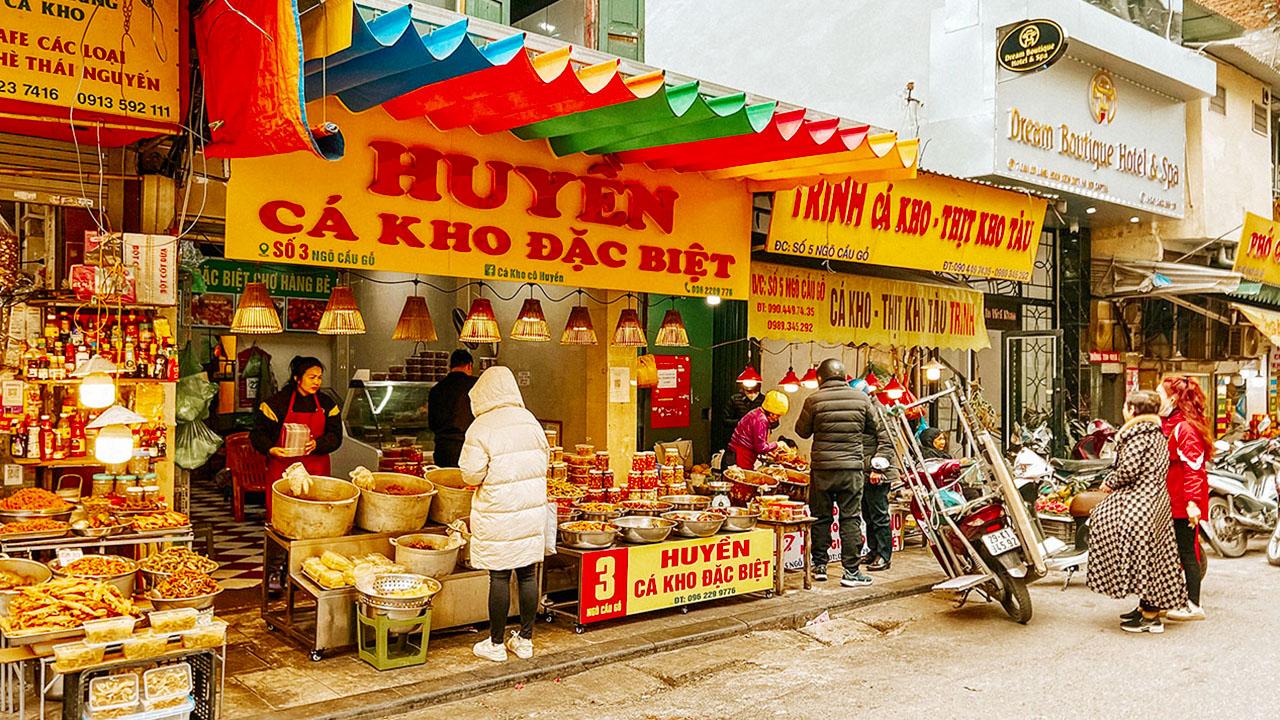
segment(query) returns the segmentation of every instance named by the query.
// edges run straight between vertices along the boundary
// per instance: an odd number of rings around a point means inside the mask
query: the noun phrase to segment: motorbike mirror
[[[1217,440],[1214,444],[1215,450],[1220,454],[1228,452],[1231,448],[1230,444],[1223,440]]]

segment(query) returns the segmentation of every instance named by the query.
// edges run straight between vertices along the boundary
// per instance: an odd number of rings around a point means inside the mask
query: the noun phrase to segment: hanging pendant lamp
[[[516,340],[539,342],[547,342],[551,340],[550,331],[544,313],[539,300],[532,298],[525,300],[510,334],[511,339]]]
[[[946,370],[946,365],[935,357],[923,366],[923,369],[926,379],[931,382],[936,382],[940,380],[944,371]]]
[[[895,403],[899,401],[905,393],[906,389],[899,381],[896,377],[892,377],[883,390],[883,394],[891,401]]]
[[[623,347],[645,347],[648,343],[644,330],[640,323],[637,311],[632,308],[626,308],[621,311],[613,336],[612,345]]]
[[[572,308],[561,337],[561,343],[567,345],[574,345],[593,346],[599,343],[593,325],[588,308],[581,304],[581,291],[579,291],[579,304]]]
[[[863,380],[866,384],[866,393],[872,393],[877,392],[880,388],[881,382],[874,372],[868,372]]]
[[[485,298],[478,298],[473,301],[459,335],[459,341],[474,343],[494,343],[502,341],[496,317],[490,301]]]
[[[796,375],[793,368],[790,366],[787,372],[780,381],[779,384],[784,391],[788,393],[793,393],[798,391],[800,387],[800,380]]]
[[[245,285],[233,317],[230,332],[234,334],[273,334],[283,332],[280,316],[265,284],[260,282],[253,282]]]
[[[399,341],[426,342],[435,342],[438,338],[425,298],[417,295],[411,295],[406,298],[403,308],[392,335],[392,340]]]
[[[680,314],[676,309],[672,308],[665,313],[655,344],[659,346],[674,347],[687,347],[690,345],[687,331]]]
[[[760,374],[751,365],[747,365],[743,371],[739,375],[735,380],[745,388],[750,389],[759,386],[762,381]]]
[[[322,335],[349,335],[362,334],[366,332],[364,321],[356,303],[351,287],[344,285],[334,286],[316,332]]]
[[[800,381],[800,385],[807,389],[817,389],[820,384],[817,374],[816,366],[811,366]]]

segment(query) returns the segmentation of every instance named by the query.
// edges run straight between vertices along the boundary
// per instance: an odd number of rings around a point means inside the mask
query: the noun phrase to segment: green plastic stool
[[[425,664],[429,638],[431,609],[428,605],[420,614],[413,618],[395,619],[384,616],[369,618],[357,608],[358,632],[358,657],[380,671]],[[418,625],[411,631],[391,635],[390,627],[403,628],[407,625]]]

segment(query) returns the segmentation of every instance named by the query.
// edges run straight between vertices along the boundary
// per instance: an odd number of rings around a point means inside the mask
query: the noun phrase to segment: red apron
[[[295,423],[306,425],[309,429],[313,441],[325,433],[326,415],[316,397],[316,409],[307,413],[294,410],[294,402],[297,396],[295,391],[291,396],[287,413],[283,419],[277,445],[282,447],[285,440],[284,424]],[[310,474],[330,476],[330,459],[328,455],[316,455],[312,454],[296,458],[279,458],[273,455],[268,457],[267,469],[268,477],[273,482],[281,477],[286,469],[295,462],[301,462]]]

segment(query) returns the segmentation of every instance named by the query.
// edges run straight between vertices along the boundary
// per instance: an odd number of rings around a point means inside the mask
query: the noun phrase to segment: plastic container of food
[[[58,670],[66,672],[86,668],[102,662],[105,652],[105,646],[91,646],[81,642],[74,642],[56,645],[52,648]]]
[[[152,630],[157,633],[168,634],[189,630],[195,627],[200,615],[199,610],[192,608],[178,608],[176,609],[150,612],[148,616]]]
[[[145,702],[153,705],[168,700],[183,700],[192,692],[193,687],[191,667],[187,661],[175,664],[149,669],[143,674],[144,698]]]
[[[203,625],[199,625],[185,633],[182,637],[182,644],[184,649],[206,649],[219,647],[225,642],[227,623],[223,621],[215,621]]]
[[[82,624],[85,631],[85,642],[93,644],[119,642],[127,638],[132,634],[136,621],[132,615],[114,618],[86,621]]]
[[[90,681],[88,709],[91,718],[106,717],[116,717],[124,715],[137,706],[140,700],[139,677],[134,673],[114,674],[94,678]]]
[[[168,644],[168,635],[143,630],[122,642],[122,650],[124,657],[131,660],[158,657],[166,652]]]

